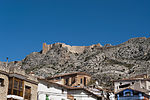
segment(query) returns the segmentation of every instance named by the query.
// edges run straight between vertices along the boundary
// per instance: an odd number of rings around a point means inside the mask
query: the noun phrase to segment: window
[[[66,78],[65,81],[65,85],[69,85],[69,78]]]
[[[64,93],[64,89],[62,89],[62,95]]]
[[[100,97],[98,97],[97,100],[102,100],[102,98]]]
[[[74,84],[75,82],[75,77],[72,77],[71,80],[71,84]]]
[[[81,77],[80,82],[82,85],[82,79]]]
[[[23,97],[23,80],[22,80],[15,78],[10,78],[9,81],[8,94],[15,95]]]
[[[126,91],[125,96],[131,96],[131,92],[127,92]]]
[[[27,86],[25,86],[25,100],[30,100],[31,98],[31,87]]]
[[[4,86],[4,79],[0,78],[0,86]]]
[[[124,88],[130,86],[130,84],[123,84],[125,85],[120,85],[119,88]]]
[[[86,86],[86,77],[84,77],[84,86]]]
[[[134,84],[134,82],[131,83]]]

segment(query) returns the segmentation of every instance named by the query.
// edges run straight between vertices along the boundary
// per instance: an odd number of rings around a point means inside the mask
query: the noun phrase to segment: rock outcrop
[[[43,76],[43,77],[56,75],[64,73],[74,72],[78,72],[79,71],[88,73],[102,85],[104,86],[108,86],[108,87],[112,85],[112,81],[116,79],[123,78],[132,77],[136,75],[145,74],[149,74],[150,66],[150,38],[133,38],[119,45],[114,46],[110,45],[105,45],[103,48],[99,43],[98,45],[86,46],[71,46],[61,43],[56,43],[51,45],[43,44],[43,50],[40,52],[34,52],[29,55],[19,63],[20,66],[28,72],[33,71],[36,75]]]

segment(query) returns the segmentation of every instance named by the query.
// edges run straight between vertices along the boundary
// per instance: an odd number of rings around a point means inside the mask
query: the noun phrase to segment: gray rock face
[[[65,73],[80,71],[88,73],[95,79],[99,81],[99,85],[100,84],[104,86],[111,86],[113,80],[121,78],[125,78],[133,76],[140,74],[144,74],[148,72],[149,72],[150,66],[149,68],[150,62],[150,38],[133,38],[119,45],[115,46],[107,45],[109,46],[100,47],[94,46],[90,48],[86,48],[83,53],[75,53],[71,52],[65,47],[60,46],[60,44],[53,46],[49,51],[44,54],[40,52],[34,52],[29,55],[24,59],[21,62],[22,68],[26,70],[26,72],[34,71],[36,75],[37,75],[46,77],[60,74]]]

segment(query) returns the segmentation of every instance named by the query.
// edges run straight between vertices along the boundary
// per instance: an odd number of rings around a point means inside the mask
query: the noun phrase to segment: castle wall
[[[103,47],[99,44],[88,46],[73,46],[67,45],[63,43],[57,43],[48,45],[45,43],[43,43],[43,48],[42,53],[45,54],[47,54],[45,53],[53,47],[53,46],[57,45],[61,45],[63,47],[67,47],[70,52],[75,53],[84,53],[82,52],[86,49],[84,48],[90,48],[96,46],[101,47]]]

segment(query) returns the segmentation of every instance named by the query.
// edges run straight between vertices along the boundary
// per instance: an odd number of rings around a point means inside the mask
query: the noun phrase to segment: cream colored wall
[[[91,78],[90,76],[84,75],[78,75],[76,76],[68,76],[61,78],[63,79],[57,80],[51,80],[54,82],[60,84],[65,85],[65,79],[69,78],[69,85],[76,86],[79,84],[80,84],[80,81],[82,77],[82,82],[81,86],[85,85],[84,84],[83,81],[84,83],[84,77],[86,77],[86,85],[90,82]],[[73,85],[71,82],[73,77],[75,77],[75,83]]]
[[[79,84],[82,86],[85,84],[83,83],[84,81],[84,77],[86,77],[86,85],[90,82],[91,78],[91,77],[84,75],[77,75],[76,77],[76,81],[74,85],[73,83],[73,86],[77,86]],[[82,77],[82,83],[81,85],[80,81]]]
[[[0,74],[0,78],[4,79],[4,86],[0,86],[0,100],[7,100],[7,96],[8,88],[8,77],[6,75]]]
[[[31,87],[31,100],[37,100],[37,93],[38,85],[34,84],[24,81],[24,96],[25,94],[25,86],[27,86]]]

